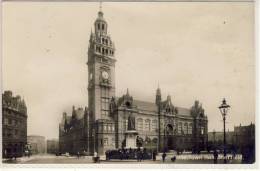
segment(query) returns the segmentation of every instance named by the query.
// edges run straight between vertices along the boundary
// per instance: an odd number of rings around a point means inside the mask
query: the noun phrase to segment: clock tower
[[[89,42],[88,55],[88,63],[87,61],[88,69],[88,96],[89,118],[90,135],[92,139],[89,144],[89,150],[93,152],[103,153],[104,149],[104,143],[110,137],[105,137],[104,130],[110,126],[111,126],[111,130],[114,128],[112,116],[110,116],[109,107],[109,103],[112,97],[115,97],[115,63],[116,61],[114,56],[115,52],[114,44],[111,39],[107,32],[107,23],[104,18],[102,10],[98,11],[98,16],[94,24],[94,33],[91,31]]]

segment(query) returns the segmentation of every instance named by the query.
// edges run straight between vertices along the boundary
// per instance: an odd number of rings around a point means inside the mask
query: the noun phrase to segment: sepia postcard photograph
[[[51,164],[96,166],[102,164],[114,164],[123,164],[141,166],[148,164],[171,167],[177,166],[202,165],[235,167],[239,165],[251,167],[257,164],[256,153],[257,92],[255,34],[255,0],[242,1],[128,1],[31,1],[7,0],[2,2],[1,87],[2,99],[1,154],[2,166],[6,167],[38,164],[47,166]]]

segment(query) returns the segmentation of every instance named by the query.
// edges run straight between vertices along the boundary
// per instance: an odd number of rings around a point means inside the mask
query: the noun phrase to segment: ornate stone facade
[[[155,102],[149,102],[138,100],[131,96],[128,90],[122,97],[115,97],[115,46],[107,32],[108,25],[104,18],[102,11],[98,11],[98,17],[94,24],[95,31],[91,33],[89,42],[88,57],[88,111],[87,111],[89,122],[83,122],[82,129],[86,127],[88,131],[84,131],[83,135],[85,142],[82,146],[78,146],[79,149],[86,149],[92,154],[95,150],[99,154],[103,154],[108,150],[124,147],[126,146],[126,132],[130,126],[132,130],[137,130],[136,145],[161,150],[190,150],[197,151],[205,149],[207,140],[207,127],[208,121],[202,106],[197,100],[190,109],[175,106],[172,101],[170,96],[168,95],[166,100],[162,102],[161,91],[158,87],[156,91]],[[79,133],[66,132],[66,120],[64,115],[60,128],[60,144],[71,141],[75,142],[73,137],[84,130],[78,129]],[[74,148],[73,144],[67,151]],[[131,123],[128,123],[130,115]],[[88,148],[83,147],[87,144]],[[69,118],[67,120],[73,120]],[[86,140],[84,137],[88,137]]]
[[[27,141],[27,108],[24,100],[18,95],[14,97],[11,91],[5,91],[3,95],[2,96],[2,154],[4,158],[16,155],[18,157],[22,156],[24,154],[25,148]]]

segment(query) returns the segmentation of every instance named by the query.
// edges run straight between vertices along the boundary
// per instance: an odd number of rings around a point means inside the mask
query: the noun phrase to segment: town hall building
[[[160,88],[155,91],[154,102],[151,102],[139,100],[132,96],[128,88],[125,94],[120,97],[115,96],[116,87],[115,86],[115,66],[116,62],[115,53],[115,45],[111,38],[107,33],[108,25],[105,19],[102,11],[98,11],[98,16],[94,24],[94,31],[90,35],[88,53],[88,107],[84,108],[72,109],[72,115],[63,114],[62,120],[59,126],[59,143],[60,152],[64,152],[75,153],[84,151],[92,154],[96,151],[99,155],[103,154],[108,150],[128,147],[127,138],[129,126],[129,118],[132,118],[131,123],[132,131],[134,131],[135,143],[135,147],[143,147],[152,149],[156,149],[160,151],[167,150],[189,150],[195,152],[205,149],[207,144],[208,120],[203,108],[200,102],[196,100],[191,108],[182,108],[173,103],[170,95],[163,99]]]

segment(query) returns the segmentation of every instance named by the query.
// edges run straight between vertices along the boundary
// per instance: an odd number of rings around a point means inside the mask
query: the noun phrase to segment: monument
[[[136,148],[136,142],[137,134],[138,134],[135,128],[135,118],[131,113],[128,118],[128,125],[127,130],[125,134],[126,138],[126,148]]]

